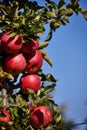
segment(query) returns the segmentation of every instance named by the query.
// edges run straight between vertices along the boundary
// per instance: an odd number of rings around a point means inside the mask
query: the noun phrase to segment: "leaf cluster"
[[[37,2],[36,1],[32,2],[33,1],[24,0],[21,2],[19,2],[19,0],[14,1],[10,0],[6,0],[8,1],[6,2],[3,0],[2,1],[0,4],[0,29],[5,31],[10,29],[11,30],[15,33],[11,34],[14,35],[18,34],[23,36],[25,40],[29,40],[33,38],[40,38],[35,35],[35,34],[39,35],[40,34],[44,34],[45,30],[44,24],[48,24],[50,25],[50,29],[48,35],[46,39],[46,41],[48,41],[50,40],[52,36],[52,32],[54,31],[62,25],[66,25],[66,23],[69,23],[69,17],[73,15],[74,11],[77,14],[81,13],[85,18],[87,21],[87,12],[84,8],[83,10],[77,1],[70,0],[72,1],[69,3],[67,3],[63,0],[61,0],[57,3],[54,2],[49,0],[45,0],[46,3],[45,6],[39,6]]]
[[[7,130],[23,130],[23,129],[27,130],[31,130],[35,129],[31,126],[30,117],[30,113],[33,109],[33,108],[37,106],[42,105],[48,106],[51,111],[53,119],[51,123],[47,126],[45,128],[41,126],[42,127],[37,130],[41,130],[46,129],[48,130],[53,129],[53,130],[57,129],[59,125],[63,119],[62,118],[62,112],[64,108],[64,106],[59,106],[55,103],[53,99],[53,94],[51,93],[55,90],[56,82],[57,81],[52,74],[44,74],[41,69],[38,73],[39,77],[40,76],[42,84],[40,89],[39,89],[37,93],[30,89],[28,89],[29,93],[28,95],[24,94],[20,89],[20,83],[17,81],[18,77],[14,78],[14,80],[9,80],[3,83],[3,84],[7,91],[7,105],[6,109],[8,109],[11,115],[11,122],[7,123],[3,123],[3,122],[0,123],[1,129],[3,128]],[[3,105],[2,103],[4,96],[0,96],[0,110],[2,110],[4,106]],[[18,91],[16,90],[19,89]]]

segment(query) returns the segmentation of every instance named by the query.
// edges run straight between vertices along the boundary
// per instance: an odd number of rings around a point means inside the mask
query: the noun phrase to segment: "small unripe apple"
[[[22,72],[24,71],[26,64],[26,60],[22,53],[18,53],[18,54],[7,55],[5,59],[4,66],[4,70],[9,73],[13,75],[17,75]]]
[[[21,50],[25,53],[30,54],[37,50],[39,45],[39,44],[38,40],[34,40],[32,41],[31,41],[23,43],[22,48]]]
[[[1,113],[2,113],[6,116],[5,117],[1,117],[0,115],[0,122],[10,122],[11,121],[10,117],[10,113],[5,109],[3,109]]]
[[[17,53],[22,47],[22,42],[23,38],[22,37],[17,35],[12,37],[9,36],[10,32],[6,32],[6,33],[2,35],[1,40],[2,47],[5,52],[10,53]]]
[[[39,128],[41,126],[45,127],[46,126],[51,122],[52,122],[52,116],[51,112],[47,106],[40,105],[42,106],[38,106],[33,109],[30,114],[30,119],[31,123],[34,128]]]
[[[27,64],[25,70],[26,71],[29,73],[34,74],[32,73],[37,73],[42,66],[43,62],[43,58],[39,50],[36,50],[36,51],[32,57],[32,55],[28,55],[27,59],[26,57]]]
[[[27,88],[28,89],[32,89],[35,93],[36,92],[39,90],[41,83],[40,77],[36,74],[26,74],[22,76],[20,80],[20,86],[23,93],[28,94]]]

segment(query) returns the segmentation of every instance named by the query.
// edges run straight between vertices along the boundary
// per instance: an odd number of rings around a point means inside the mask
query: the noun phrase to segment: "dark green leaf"
[[[10,103],[13,104],[14,104],[14,99],[12,97],[8,97]]]
[[[66,4],[64,0],[60,0],[58,4],[58,9],[62,7],[62,6]]]
[[[48,81],[55,82],[57,81],[52,74],[47,74],[46,77]]]
[[[13,112],[15,117],[18,118],[19,118],[18,111],[18,109],[16,107]]]
[[[47,37],[45,41],[47,42],[47,41],[51,40],[52,36],[52,30],[50,28],[50,30]]]
[[[60,20],[62,25],[66,25],[66,23],[63,19],[62,17]]]
[[[8,24],[2,21],[0,21],[0,29],[2,29],[6,27],[7,25]]]
[[[49,9],[53,9],[52,8],[56,9],[57,7],[57,6],[56,2],[50,1],[48,0],[47,3],[48,1],[47,7],[49,7]]]
[[[18,18],[18,10],[19,8],[17,0],[16,2],[13,2],[13,4],[9,11],[8,15],[13,19],[16,18]]]
[[[51,84],[51,85],[44,87],[44,93],[46,94],[53,91],[55,88],[56,84]]]

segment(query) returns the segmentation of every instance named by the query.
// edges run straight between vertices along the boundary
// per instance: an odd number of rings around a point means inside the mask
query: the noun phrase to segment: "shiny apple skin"
[[[12,37],[9,36],[10,32],[7,32],[3,34],[1,38],[1,42],[3,51],[9,53],[15,53],[19,52],[19,51],[22,47],[22,42],[23,38],[22,37],[17,35]]]
[[[52,116],[51,111],[47,108],[49,107],[45,106],[41,105],[43,106],[36,106],[38,107],[34,108],[35,109],[31,111],[33,112],[30,113],[30,120],[33,127],[38,128],[41,126],[45,126],[43,127],[47,126],[51,121],[52,123]]]
[[[34,90],[32,91],[37,92],[39,90],[41,83],[40,77],[36,74],[26,74],[22,76],[20,80],[20,86],[23,93],[28,94],[27,88],[28,90],[28,88]]]
[[[37,73],[42,66],[43,64],[43,58],[39,50],[36,50],[36,51],[33,56],[31,55],[30,55],[26,58],[27,64],[25,70],[26,71],[31,74]]]
[[[13,75],[17,75],[22,72],[24,71],[26,64],[26,60],[22,53],[17,53],[19,54],[8,55],[5,57],[4,68],[5,71]]]

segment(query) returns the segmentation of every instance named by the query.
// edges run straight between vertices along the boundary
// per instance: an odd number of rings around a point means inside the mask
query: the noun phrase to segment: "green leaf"
[[[52,62],[50,58],[46,55],[42,57],[44,58],[44,59],[52,68]]]
[[[4,78],[3,77],[10,79],[13,79],[13,76],[10,74],[6,72],[0,72],[0,78]]]
[[[65,13],[66,16],[71,16],[73,14],[73,10],[70,8],[68,8]]]
[[[39,49],[40,53],[41,51],[42,56],[45,56],[46,54],[46,50],[42,49]]]
[[[87,21],[87,10],[82,9],[81,8],[80,13],[82,13],[82,14]]]
[[[34,18],[34,22],[36,22],[40,20],[40,15],[38,15]]]
[[[73,14],[73,10],[70,8],[65,9],[67,8],[60,8],[58,12],[59,15],[62,16],[60,15],[64,16],[62,15],[71,16]]]
[[[17,33],[16,32],[12,32],[8,35],[11,37],[15,36]]]
[[[45,41],[50,41],[52,37],[52,30],[50,28],[50,30],[47,37]]]
[[[8,24],[3,21],[0,21],[0,29],[1,29],[5,28]]]
[[[37,103],[40,104],[49,105],[49,103],[50,103],[48,99],[53,98],[53,95],[47,95],[43,96],[42,98],[40,98],[39,102],[37,99]]]
[[[21,26],[22,24],[23,19],[24,17],[21,18],[20,16],[18,20],[17,18],[13,23],[14,28],[17,28]]]
[[[62,117],[61,113],[55,120],[56,120],[56,124],[57,123],[60,121],[61,121]]]
[[[69,23],[69,18],[67,16],[63,16],[65,17],[62,17],[62,21],[63,20],[68,23]]]
[[[30,94],[34,95],[36,93],[31,89],[27,89],[27,90],[29,93]]]
[[[16,2],[13,2],[13,4],[9,11],[9,15],[12,19],[17,18],[18,18],[18,10],[19,8],[17,0]]]
[[[44,87],[44,93],[46,94],[53,91],[55,88],[56,84],[52,83],[51,85]]]
[[[19,27],[19,23],[15,22],[13,23],[14,25],[14,27],[18,28]]]
[[[14,111],[14,109],[10,107],[9,109],[11,114],[11,119],[14,120],[15,120]]]
[[[18,118],[19,118],[18,111],[18,109],[16,107],[13,112],[15,117]]]
[[[52,9],[56,9],[57,7],[57,6],[56,2],[51,1],[47,0],[45,0],[49,3],[47,3],[47,7],[51,10]]]
[[[8,97],[10,103],[13,104],[14,104],[14,99],[12,97]]]
[[[38,96],[40,96],[41,92],[42,91],[38,90],[37,95]]]
[[[58,9],[62,7],[62,6],[66,4],[64,0],[60,0],[58,4]]]
[[[60,20],[62,25],[66,25],[65,19],[64,21],[62,17]]]
[[[52,27],[53,25],[55,29],[59,27],[61,24],[61,22],[59,21],[55,21],[55,22],[51,24],[53,24]]]
[[[64,15],[66,12],[66,8],[60,8],[58,12],[59,15]]]
[[[42,49],[48,46],[48,42],[43,42],[39,44],[39,49]]]
[[[57,81],[52,74],[47,74],[46,77],[48,81],[55,82]]]
[[[52,12],[50,11],[46,13],[47,17],[51,17],[56,18],[56,15]]]
[[[21,107],[22,105],[22,107],[27,105],[26,101],[20,96],[19,99],[19,103]]]

